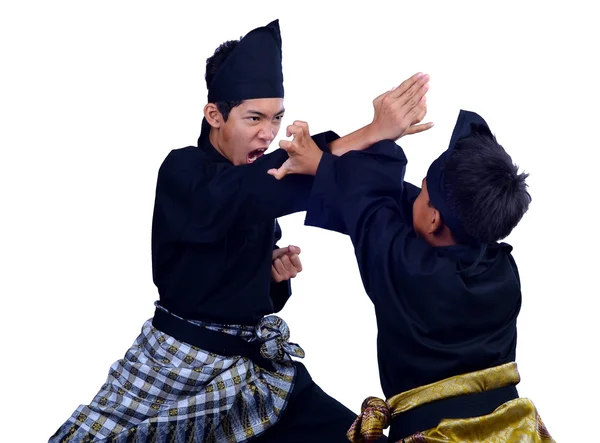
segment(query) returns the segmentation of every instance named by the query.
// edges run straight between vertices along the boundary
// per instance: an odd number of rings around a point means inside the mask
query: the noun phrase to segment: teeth
[[[255,150],[248,154],[248,161],[251,162],[255,161],[256,159],[266,151],[266,148],[263,148]]]

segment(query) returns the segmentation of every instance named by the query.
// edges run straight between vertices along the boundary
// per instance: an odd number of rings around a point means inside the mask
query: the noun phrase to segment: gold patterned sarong
[[[366,399],[361,408],[361,413],[346,435],[351,442],[358,443],[373,441],[380,437],[392,418],[422,405],[443,399],[482,392],[518,384],[520,379],[516,364],[512,362],[501,366],[452,377],[444,380],[410,390],[392,397],[386,401],[373,397]],[[555,443],[547,430],[531,400],[524,398],[518,398],[503,404],[488,415],[464,419],[444,419],[434,428],[417,433],[405,438],[397,443],[473,443],[477,442],[498,443]]]

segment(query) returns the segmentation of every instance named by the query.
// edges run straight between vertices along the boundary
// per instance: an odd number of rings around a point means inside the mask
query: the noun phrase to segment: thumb
[[[289,252],[289,247],[284,247],[286,248],[282,248],[274,249],[272,255],[272,260],[274,260],[281,257]]]
[[[430,129],[434,126],[434,122],[430,122],[428,123],[421,124],[415,125],[413,125],[408,128],[403,135],[410,135],[419,133]]]
[[[268,170],[267,173],[270,175],[274,176],[277,180],[281,180],[283,178],[288,174],[292,174],[294,173],[291,169],[291,161],[289,157],[279,168],[273,168]]]
[[[268,174],[274,177],[278,180],[280,180],[287,175],[287,171],[285,168],[281,167],[277,169],[274,168],[267,171]]]
[[[291,254],[300,254],[301,252],[301,251],[300,247],[292,245],[289,245],[288,247],[290,255]]]

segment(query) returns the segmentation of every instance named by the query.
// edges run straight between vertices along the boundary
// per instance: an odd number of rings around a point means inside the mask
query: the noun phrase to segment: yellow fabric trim
[[[403,443],[477,443],[481,442],[492,443],[556,443],[549,433],[542,421],[533,403],[529,399],[519,398],[501,405],[493,413],[483,416],[466,419],[443,419],[438,426],[423,432],[417,433],[407,438],[403,439]]]
[[[511,362],[503,365],[448,378],[437,382],[415,388],[397,395],[387,400],[393,417],[410,410],[418,406],[442,399],[487,391],[511,385],[517,385],[520,381],[520,376],[515,362]]]

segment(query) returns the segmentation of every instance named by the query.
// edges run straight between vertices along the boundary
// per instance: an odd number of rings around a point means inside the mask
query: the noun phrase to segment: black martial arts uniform
[[[189,147],[172,151],[163,163],[158,176],[152,238],[153,275],[160,294],[160,304],[182,318],[213,323],[254,325],[264,316],[281,310],[291,293],[290,282],[273,283],[271,277],[272,251],[281,236],[281,229],[274,218],[305,210],[314,177],[295,175],[279,181],[266,173],[269,169],[279,167],[288,156],[282,149],[267,154],[248,165],[235,166],[215,150],[206,136],[200,136],[198,147]],[[345,434],[357,415],[326,394],[313,381],[303,365],[297,361],[297,379],[288,404],[279,421],[255,441],[268,442],[347,442]],[[329,131],[312,138],[326,152],[328,142],[337,136]],[[170,330],[166,332],[178,338],[177,331]]]
[[[475,246],[463,245],[432,247],[417,236],[413,228],[412,205],[421,189],[404,181],[406,158],[401,148],[392,141],[383,141],[364,151],[352,151],[338,158],[324,152],[316,175],[306,220],[307,225],[320,227],[343,226],[335,231],[348,234],[352,241],[365,290],[374,304],[378,328],[377,346],[381,385],[386,398],[425,385],[453,376],[514,361],[516,345],[516,323],[521,304],[520,279],[510,246],[503,243]],[[441,415],[448,416],[448,408],[437,411],[421,407],[391,423],[390,442],[437,425]],[[516,396],[516,389],[504,390],[504,395],[476,409],[464,404],[452,404],[451,417],[471,417],[469,410],[486,413],[485,408],[491,405],[492,409]],[[334,217],[341,217],[341,223],[330,224]]]

